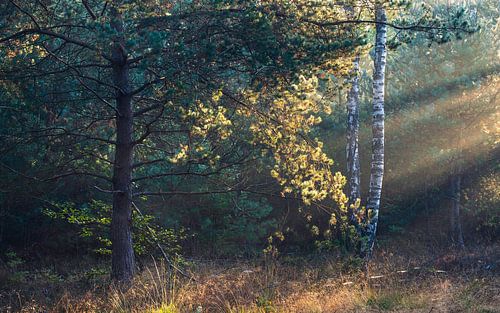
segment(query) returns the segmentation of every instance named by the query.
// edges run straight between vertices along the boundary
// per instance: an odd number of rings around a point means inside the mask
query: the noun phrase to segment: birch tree
[[[327,34],[289,14],[288,7],[279,2],[196,2],[187,1],[181,6],[166,2],[159,6],[157,1],[110,1],[102,3],[69,1],[21,2],[12,0],[0,3],[1,11],[11,23],[0,23],[0,51],[7,61],[0,64],[0,82],[21,92],[15,97],[38,108],[47,102],[46,111],[27,121],[19,132],[9,132],[1,138],[8,144],[45,140],[47,149],[58,151],[56,163],[59,172],[53,176],[33,170],[38,181],[55,181],[77,175],[98,179],[92,187],[112,196],[111,236],[112,248],[112,277],[119,281],[131,281],[135,268],[131,223],[132,202],[148,196],[194,195],[245,191],[249,188],[238,181],[228,186],[228,179],[210,190],[164,190],[158,179],[181,176],[211,177],[256,156],[241,152],[237,146],[246,133],[252,145],[262,143],[274,154],[276,165],[271,173],[283,187],[284,193],[298,192],[306,203],[332,198],[344,203],[343,176],[330,171],[331,160],[321,149],[322,143],[307,139],[306,133],[321,120],[315,115],[324,109],[317,99],[315,69],[320,68],[340,72],[337,60],[350,53],[359,42],[346,35],[341,24]],[[320,15],[321,9],[306,5],[313,14]],[[45,124],[38,122],[43,113],[50,117]],[[19,111],[18,115],[32,116],[31,112]],[[51,89],[60,97],[52,97]],[[276,16],[267,13],[275,10]]]
[[[361,197],[360,192],[360,171],[359,148],[359,69],[360,58],[358,54],[354,60],[352,74],[351,87],[348,94],[347,105],[347,132],[346,136],[347,142],[346,150],[347,168],[347,186],[349,201],[349,208]],[[353,222],[355,220],[350,211],[350,217]]]
[[[355,203],[361,198],[360,191],[360,174],[359,147],[359,105],[360,99],[359,94],[360,90],[359,83],[359,76],[360,52],[358,51],[353,61],[353,65],[351,74],[352,76],[350,83],[351,83],[347,98],[347,120],[346,139],[347,143],[346,148],[347,174],[346,172],[347,184],[347,195],[349,199],[348,204],[348,216],[350,223],[355,225],[357,227],[358,222],[354,211],[353,213]],[[346,9],[348,17],[353,19],[355,15],[355,6],[348,6]],[[352,31],[356,31],[355,26]]]
[[[384,121],[385,117],[384,108],[385,76],[385,71],[387,51],[386,43],[387,41],[387,22],[386,11],[382,4],[378,2],[375,8],[376,31],[373,82],[372,122],[372,151],[371,160],[368,202],[366,208],[367,220],[366,231],[366,241],[363,248],[362,254],[368,258],[371,257],[375,240],[378,222],[384,170]]]

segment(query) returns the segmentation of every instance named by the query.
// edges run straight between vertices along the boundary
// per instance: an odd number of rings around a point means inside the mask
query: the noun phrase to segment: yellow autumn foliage
[[[319,124],[321,120],[319,113],[328,114],[332,111],[328,102],[322,101],[322,96],[318,90],[318,79],[315,75],[308,78],[300,76],[298,82],[287,89],[284,84],[273,92],[267,93],[246,92],[246,98],[255,105],[245,109],[241,109],[236,113],[246,116],[250,115],[255,117],[250,127],[256,143],[263,144],[272,151],[275,164],[269,174],[281,184],[283,194],[295,193],[299,195],[303,201],[307,205],[327,199],[331,199],[338,203],[341,210],[346,211],[347,198],[343,192],[343,187],[346,181],[345,177],[338,172],[333,174],[332,170],[333,160],[326,155],[322,149],[324,144],[316,138],[310,139],[308,135],[314,126]],[[257,104],[265,110],[257,112]]]

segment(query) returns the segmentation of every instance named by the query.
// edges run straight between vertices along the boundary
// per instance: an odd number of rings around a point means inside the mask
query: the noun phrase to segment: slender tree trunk
[[[453,244],[460,249],[464,249],[465,245],[464,244],[463,234],[460,216],[460,211],[461,205],[460,201],[461,197],[461,185],[462,177],[459,171],[457,173],[451,176],[450,179],[451,207],[451,237]]]
[[[452,243],[457,249],[465,249],[460,213],[461,209],[461,194],[462,176],[463,156],[462,158],[464,143],[464,129],[460,127],[456,141],[456,145],[457,157],[455,161],[456,166],[453,173],[450,177],[450,194],[451,202],[450,213],[451,239]]]
[[[385,117],[384,108],[384,98],[385,76],[386,57],[387,53],[386,46],[387,27],[385,23],[387,22],[385,9],[379,4],[377,4],[375,16],[377,22],[380,22],[376,26],[376,36],[374,66],[373,83],[373,100],[372,123],[372,151],[370,175],[369,194],[367,209],[367,224],[366,231],[367,241],[362,252],[367,259],[371,258],[376,235],[378,220],[384,170],[384,121]]]
[[[355,203],[357,199],[360,199],[360,172],[359,149],[359,69],[359,55],[356,55],[353,65],[353,77],[351,83],[351,88],[348,95],[347,106],[347,143],[346,150],[348,191],[349,203],[349,216],[352,223],[357,224],[354,214],[350,206]]]
[[[124,48],[124,35],[123,22],[120,14],[113,8],[113,19],[112,26],[118,35],[114,39],[111,56],[112,58],[113,77],[114,83],[118,88],[116,96],[116,135],[115,160],[113,171],[113,206],[111,226],[112,256],[112,278],[118,281],[125,282],[130,281],[134,275],[135,265],[131,231],[132,194],[131,187],[133,152],[134,145],[133,140],[133,117],[131,97],[130,95],[129,68],[127,61],[127,54]]]

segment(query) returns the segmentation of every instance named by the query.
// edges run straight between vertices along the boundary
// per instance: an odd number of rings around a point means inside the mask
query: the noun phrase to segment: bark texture
[[[346,148],[347,170],[347,182],[349,202],[349,208],[351,204],[355,203],[357,199],[360,199],[360,171],[359,148],[359,55],[357,55],[353,63],[353,77],[351,83],[351,88],[348,95],[347,104],[347,144]],[[349,209],[349,213],[352,222],[355,222],[356,220],[351,209]]]
[[[462,176],[458,173],[451,176],[450,181],[451,205],[451,238],[454,245],[460,249],[462,249],[465,247],[464,243],[463,234],[460,215],[461,205],[460,198],[461,200],[461,188]]]
[[[367,219],[366,234],[367,240],[366,245],[362,251],[365,257],[370,258],[372,254],[377,229],[384,170],[384,121],[385,117],[384,108],[385,71],[387,51],[386,46],[387,37],[386,14],[385,9],[379,3],[376,8],[375,17],[377,22],[376,27],[375,57],[374,60],[372,118],[372,149],[370,175],[369,192],[367,207]]]
[[[135,263],[131,232],[132,194],[131,185],[134,143],[133,138],[133,121],[132,100],[130,94],[129,66],[127,62],[127,54],[124,48],[124,28],[121,15],[114,9],[112,26],[117,34],[112,46],[111,57],[114,84],[117,88],[116,101],[116,135],[115,160],[113,171],[113,205],[111,227],[112,255],[112,278],[117,281],[126,282],[131,280],[135,271]]]

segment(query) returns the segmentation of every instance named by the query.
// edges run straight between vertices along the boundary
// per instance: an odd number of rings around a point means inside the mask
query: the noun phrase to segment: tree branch
[[[103,53],[97,48],[91,45],[79,40],[71,38],[61,34],[45,29],[25,29],[16,33],[0,39],[0,43],[8,42],[9,41],[20,38],[24,36],[34,34],[45,35],[63,40],[66,42],[74,44],[88,49],[94,51],[98,52],[105,60],[111,61],[111,57],[108,56]]]
[[[97,18],[95,14],[91,8],[86,0],[82,0],[82,2],[85,8],[89,14],[92,18],[94,20],[98,19]]]

